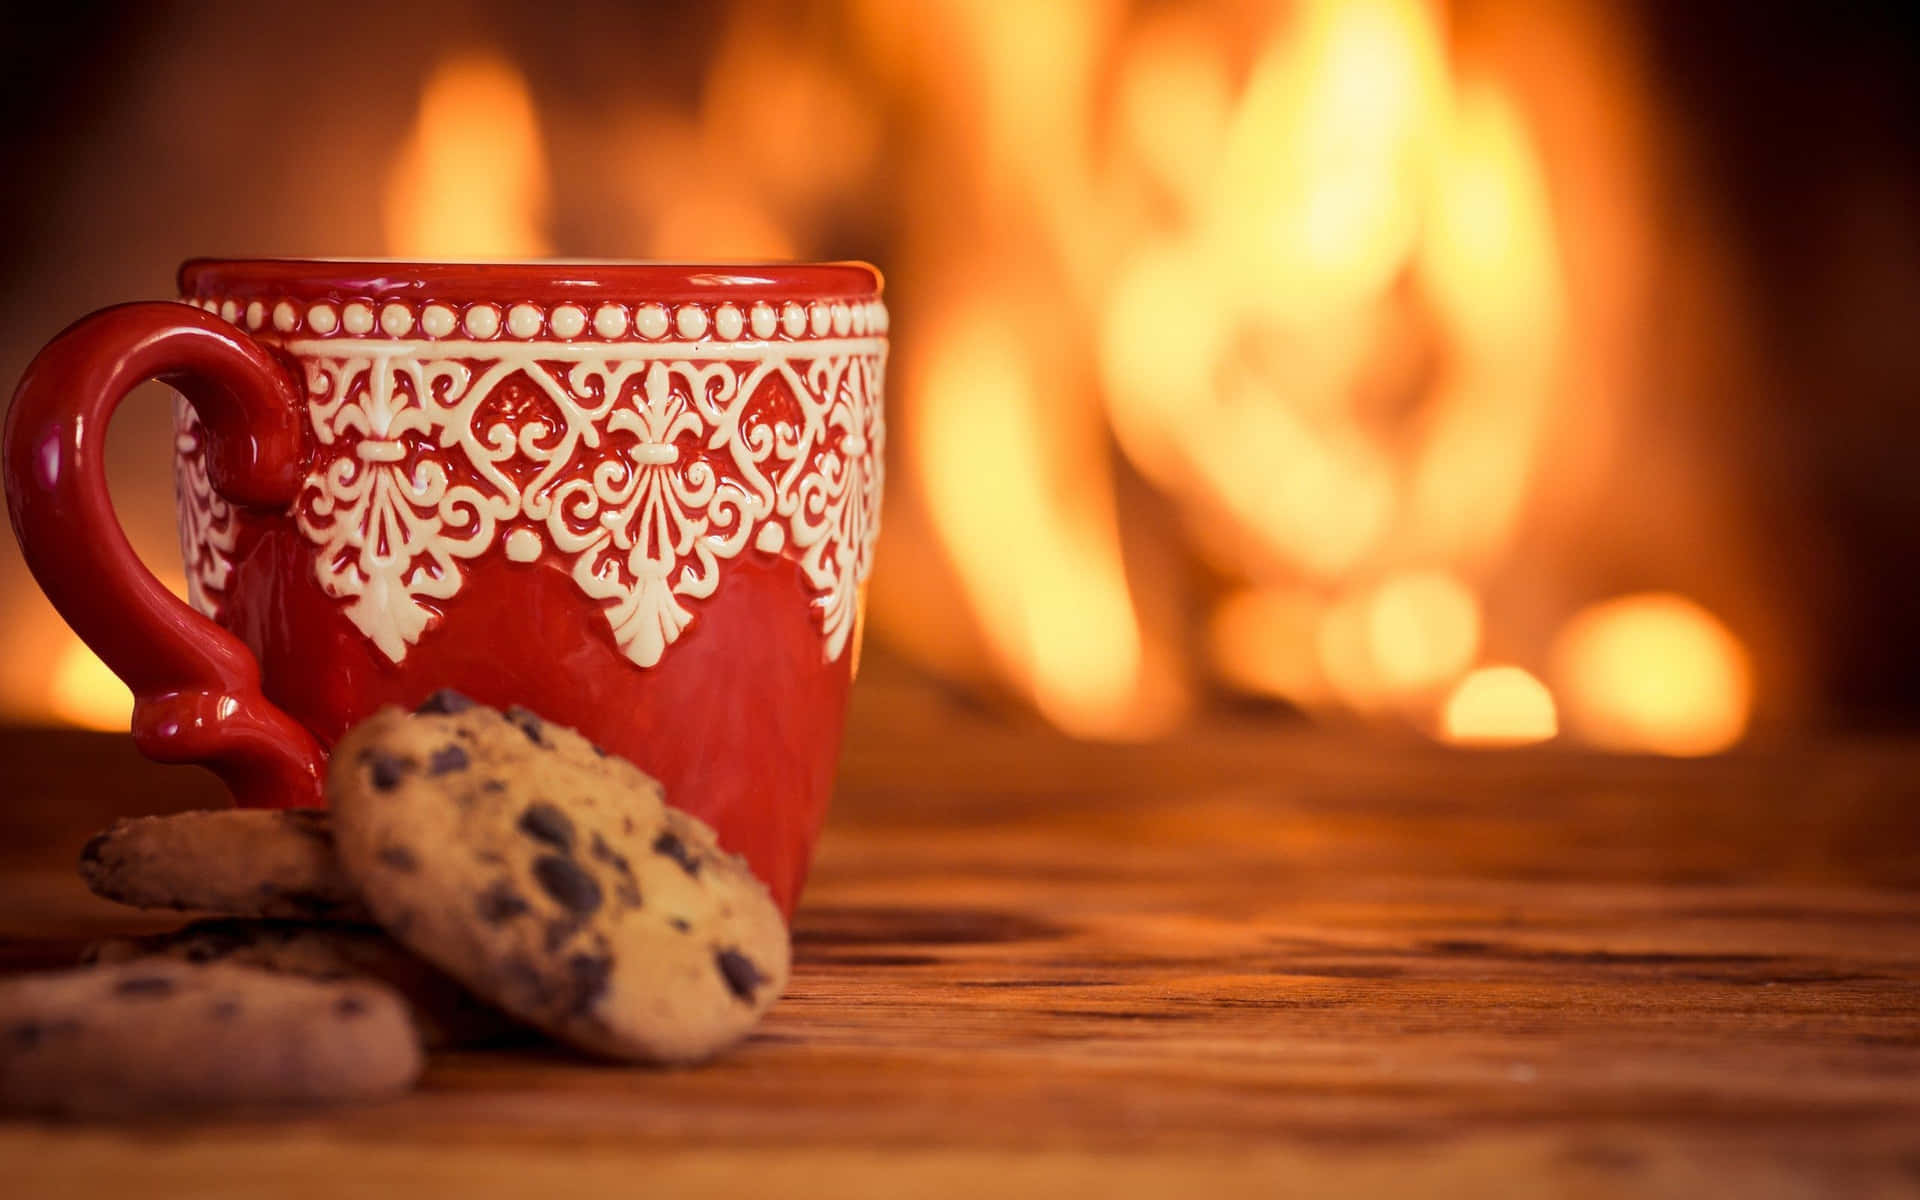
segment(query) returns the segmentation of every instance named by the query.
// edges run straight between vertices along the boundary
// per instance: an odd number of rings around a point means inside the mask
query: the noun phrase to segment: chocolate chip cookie
[[[448,975],[414,955],[375,926],[224,918],[199,921],[172,932],[104,940],[89,946],[81,961],[88,964],[117,964],[145,960],[179,961],[196,964],[226,963],[327,981],[367,978],[389,986],[405,1000],[423,1045],[430,1049],[482,1044],[503,1039],[517,1027],[507,1016],[478,999]]]
[[[365,922],[371,919],[335,857],[330,819],[324,811],[230,809],[121,820],[88,842],[80,857],[80,871],[90,889],[103,897],[137,907],[207,911],[231,916]]]
[[[577,734],[516,709],[504,713],[442,694],[416,713],[386,708],[347,734],[335,749],[327,786],[342,864],[380,923],[398,939],[503,1009],[578,1047],[614,1058],[677,1063],[707,1058],[745,1035],[783,990],[790,964],[788,933],[766,889],[740,860],[724,853],[705,824],[664,804],[659,785],[625,760],[601,754]]]
[[[400,997],[379,984],[363,981],[328,983],[234,966],[145,961],[16,977],[0,982],[0,1110],[61,1115],[118,1115],[237,1105],[280,1105],[372,1099],[398,1094],[412,1085],[423,1067],[421,1050]]]

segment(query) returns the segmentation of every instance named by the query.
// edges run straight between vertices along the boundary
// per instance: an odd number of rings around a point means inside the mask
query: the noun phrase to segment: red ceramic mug
[[[43,349],[20,384],[6,425],[5,480],[14,528],[29,566],[60,613],[134,692],[133,737],[150,758],[210,766],[244,806],[317,806],[327,748],[354,722],[387,702],[411,706],[445,686],[495,705],[524,705],[639,763],[752,863],[790,914],[826,809],[858,644],[880,499],[886,318],[877,271],[862,264],[714,266],[194,260],[180,270],[181,303],[132,303],[87,316]],[[176,387],[176,486],[191,605],[174,597],[137,559],[112,513],[103,466],[107,420],[130,388],[155,377]]]

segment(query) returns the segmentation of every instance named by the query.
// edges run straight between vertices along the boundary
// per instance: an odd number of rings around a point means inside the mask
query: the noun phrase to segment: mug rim
[[[637,301],[674,301],[740,299],[866,299],[880,296],[885,283],[879,269],[863,261],[690,263],[640,260],[572,259],[473,261],[360,258],[243,258],[196,257],[183,262],[176,276],[182,297],[220,296],[244,299],[271,295],[305,300],[386,299],[435,299],[456,302],[582,298]]]

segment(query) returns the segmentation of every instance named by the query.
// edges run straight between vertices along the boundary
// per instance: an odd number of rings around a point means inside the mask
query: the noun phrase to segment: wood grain
[[[416,1095],[375,1109],[126,1127],[0,1126],[0,1168],[28,1195],[517,1195],[588,1186],[625,1194],[998,1195],[1341,1194],[1920,1195],[1920,745],[1899,741],[1805,745],[1697,763],[1604,759],[1553,751],[1475,754],[1366,742],[1266,721],[1218,726],[1162,746],[1102,749],[948,710],[933,697],[869,692],[855,714],[838,808],[795,930],[798,967],[787,997],[741,1053],[694,1072],[615,1069],[536,1049],[444,1055]],[[0,733],[12,793],[0,833],[0,967],[62,961],[86,936],[155,923],[85,897],[66,865],[104,813],[202,804],[211,793],[189,773],[144,765],[116,738]]]

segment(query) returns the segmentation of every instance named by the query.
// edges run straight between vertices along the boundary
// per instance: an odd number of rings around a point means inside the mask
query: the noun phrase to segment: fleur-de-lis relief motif
[[[826,659],[840,658],[854,630],[858,590],[871,564],[880,490],[882,341],[851,339],[826,350],[804,341],[741,346],[703,358],[698,344],[436,343],[343,340],[290,345],[306,370],[308,414],[320,455],[295,504],[295,524],[315,548],[315,578],[365,636],[396,663],[432,629],[438,609],[462,589],[466,563],[495,551],[524,562],[556,554],[583,595],[601,606],[616,645],[638,666],[654,666],[698,619],[698,602],[714,595],[726,563],[749,550],[790,555],[812,592]],[[212,615],[231,568],[232,511],[207,483],[202,434],[183,402],[177,416],[183,547],[196,606]],[[489,405],[505,385],[513,388],[513,417]]]
[[[607,432],[630,434],[634,442],[583,475],[555,487],[547,527],[554,546],[575,556],[571,575],[586,595],[607,603],[606,614],[622,650],[640,666],[653,666],[693,619],[680,597],[700,599],[711,595],[719,581],[718,560],[736,556],[745,542],[756,510],[756,497],[721,474],[706,454],[706,425],[697,396],[718,409],[738,393],[738,378],[730,371],[657,361],[650,364],[632,403],[614,406],[606,421]],[[683,380],[684,393],[673,385],[676,375]]]
[[[455,482],[436,451],[461,439],[444,437],[446,415],[471,389],[472,371],[461,363],[421,361],[399,354],[310,362],[308,389],[324,398],[310,407],[316,436],[336,457],[308,477],[294,512],[301,531],[319,546],[315,575],[329,596],[348,599],[346,614],[388,658],[398,663],[424,632],[435,613],[426,602],[453,598],[464,581],[457,560],[476,557],[492,544],[496,523],[519,509],[511,483],[496,469],[480,474],[501,491],[489,494],[470,484]]]

